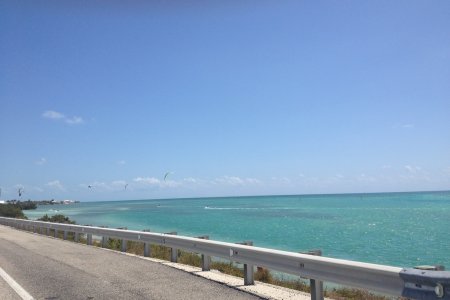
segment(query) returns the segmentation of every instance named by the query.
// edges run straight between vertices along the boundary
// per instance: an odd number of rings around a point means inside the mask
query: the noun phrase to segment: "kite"
[[[173,172],[167,172],[166,174],[165,172],[164,180],[165,182],[167,177],[169,177],[167,176]]]

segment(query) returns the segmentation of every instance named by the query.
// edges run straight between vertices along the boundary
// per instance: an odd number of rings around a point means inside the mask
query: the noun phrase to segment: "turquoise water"
[[[153,200],[97,202],[87,202],[71,205],[40,206],[36,211],[26,211],[28,217],[37,218],[46,213],[51,214],[60,213],[69,216],[79,224],[105,225],[111,227],[126,227],[137,230],[148,229],[157,232],[177,231],[179,235],[196,236],[208,234],[211,239],[233,242],[252,240],[254,245],[292,251],[304,251],[312,249],[322,249],[325,256],[405,267],[409,267],[423,264],[442,264],[450,268],[450,192],[423,192],[413,193],[353,194],[243,197]]]

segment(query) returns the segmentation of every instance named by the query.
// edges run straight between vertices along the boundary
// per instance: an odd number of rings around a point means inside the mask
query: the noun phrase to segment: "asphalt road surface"
[[[35,299],[214,299],[257,299],[257,297],[167,266],[138,258],[100,249],[20,231],[0,225],[0,267]],[[2,277],[0,277],[0,299],[21,299]]]

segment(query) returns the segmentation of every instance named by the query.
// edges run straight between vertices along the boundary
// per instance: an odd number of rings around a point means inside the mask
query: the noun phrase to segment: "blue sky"
[[[1,1],[0,7],[0,184],[3,199],[16,198],[19,186],[24,189],[23,199],[72,199],[82,201],[206,196],[440,190],[450,190],[450,1],[158,1],[130,3],[85,1]]]

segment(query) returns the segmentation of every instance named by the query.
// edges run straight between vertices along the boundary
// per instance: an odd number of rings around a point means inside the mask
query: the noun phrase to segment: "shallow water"
[[[70,205],[39,206],[37,210],[25,212],[29,218],[37,218],[46,213],[50,215],[60,213],[68,216],[79,224],[105,225],[111,227],[126,227],[137,230],[148,229],[157,232],[177,231],[181,235],[194,236],[209,235],[211,239],[233,242],[252,240],[254,245],[292,251],[306,251],[312,249],[322,249],[324,256],[407,267],[425,264],[442,264],[450,268],[450,192],[423,192],[417,193],[344,194],[334,195],[312,195],[179,199],[95,202],[86,202]]]

